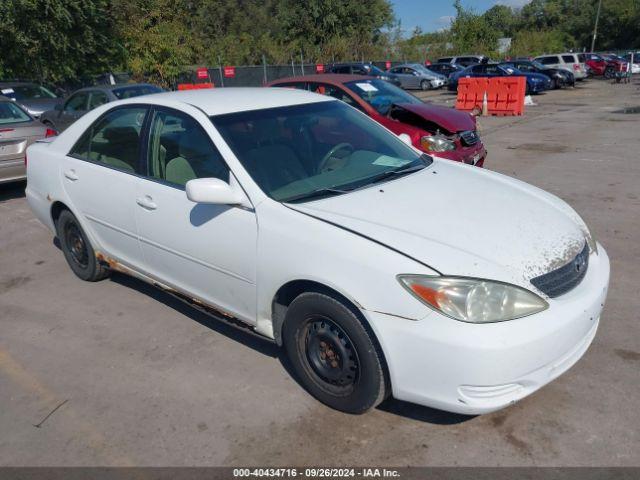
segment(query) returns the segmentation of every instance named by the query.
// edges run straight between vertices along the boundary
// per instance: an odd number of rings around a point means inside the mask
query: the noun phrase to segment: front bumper
[[[469,147],[462,147],[452,151],[442,152],[425,152],[434,157],[442,158],[480,167],[482,167],[486,158],[487,152],[481,140],[477,143]]]
[[[430,81],[432,88],[436,89],[442,87],[447,84],[446,80],[440,79],[434,79]]]
[[[503,408],[529,395],[556,378],[577,362],[587,350],[595,335],[607,293],[610,271],[608,255],[600,245],[599,254],[591,256],[588,273],[576,288],[558,298],[549,300],[550,307],[543,312],[524,318],[492,324],[470,324],[456,321],[435,312],[420,320],[413,321],[388,315],[365,311],[383,349],[389,369],[394,397],[403,400],[443,410],[465,414],[483,414]]]

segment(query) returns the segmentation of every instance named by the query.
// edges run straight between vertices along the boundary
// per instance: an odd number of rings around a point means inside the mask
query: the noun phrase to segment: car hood
[[[21,100],[17,102],[26,108],[30,114],[38,116],[44,112],[50,110],[54,109],[55,105],[62,102],[62,99],[58,98],[44,98],[40,99]]]
[[[524,183],[496,173],[443,160],[434,160],[433,164],[417,173],[361,190],[321,200],[300,204],[288,204],[290,208],[360,234],[409,256],[443,274],[493,279],[533,289],[530,279],[565,265],[584,248],[586,227],[578,215],[564,202],[550,194]]]
[[[444,107],[425,103],[421,104],[399,103],[397,105],[412,113],[416,114],[429,121],[437,124],[447,131],[454,133],[471,130],[476,130],[476,124],[473,117],[468,113],[459,111],[448,107]]]

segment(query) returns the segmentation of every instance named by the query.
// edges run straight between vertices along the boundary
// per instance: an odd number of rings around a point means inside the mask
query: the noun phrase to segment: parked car
[[[591,71],[592,75],[599,76],[603,76],[605,72],[607,65],[607,61],[600,55],[596,53],[587,53],[579,55],[584,55],[584,62]]]
[[[611,78],[615,77],[618,73],[626,72],[628,67],[628,61],[624,58],[616,54],[605,53],[601,55],[607,61],[607,67],[604,74],[605,78]]]
[[[345,75],[312,75],[282,79],[269,83],[274,87],[289,87],[311,91],[339,99],[362,112],[398,135],[406,134],[413,146],[423,151],[440,157],[481,167],[485,164],[486,150],[477,131],[475,118],[465,112],[424,102],[399,88],[377,79],[368,79],[357,76]]]
[[[511,68],[526,73],[537,73],[545,75],[551,79],[552,87],[556,89],[575,85],[575,76],[568,70],[556,68],[549,68],[535,61],[521,60],[513,60],[500,63],[500,65],[508,69]]]
[[[26,175],[25,165],[26,161],[25,153],[28,146],[38,140],[55,135],[55,132],[42,124],[14,101],[8,97],[0,96],[0,184],[25,179]]]
[[[440,74],[447,77],[447,80],[451,74],[455,72],[464,70],[465,67],[460,66],[462,65],[447,63],[433,63],[427,67],[432,71]]]
[[[83,88],[73,93],[65,100],[63,104],[58,104],[55,109],[46,112],[40,117],[43,123],[59,132],[63,131],[71,124],[91,110],[103,104],[121,99],[125,99],[150,94],[163,92],[162,88],[149,84],[118,84],[114,85],[101,85]]]
[[[580,60],[577,53],[561,53],[563,54],[545,55],[537,57],[533,59],[546,67],[557,68],[563,68],[570,71],[574,74],[576,80],[581,81],[587,78],[587,74],[585,64]]]
[[[636,74],[640,73],[640,52],[636,52],[634,53],[633,54],[633,62],[632,59],[632,54],[630,53],[626,54],[622,57],[626,62],[631,63],[632,67],[632,74]]]
[[[222,89],[164,93],[103,105],[84,116],[51,143],[37,143],[29,148],[27,200],[36,217],[56,235],[69,268],[82,280],[97,281],[117,270],[133,275],[201,309],[243,324],[283,346],[302,385],[321,402],[348,413],[364,413],[391,395],[399,399],[459,413],[480,414],[503,408],[529,395],[566,371],[582,357],[596,334],[609,282],[609,258],[578,214],[559,198],[515,179],[482,169],[469,168],[420,153],[383,127],[342,102],[329,97],[290,89]]]
[[[39,118],[44,111],[51,109],[61,101],[55,94],[43,86],[35,83],[27,82],[0,82],[0,95],[7,97],[13,100],[23,107],[32,117]]]
[[[326,73],[354,75],[362,75],[377,78],[391,83],[397,86],[401,86],[400,79],[395,75],[384,71],[370,63],[355,62],[353,63],[342,63],[329,65],[326,69]]]
[[[426,90],[440,88],[447,84],[447,77],[443,75],[433,72],[420,64],[401,64],[388,70],[389,73],[395,75],[400,81],[402,88],[409,89],[417,89]]]
[[[483,63],[487,63],[490,61],[489,57],[482,55],[469,55],[465,56],[461,56],[447,57],[439,58],[436,63],[447,63],[460,65],[466,67],[475,64]]]
[[[493,77],[522,76],[526,78],[526,94],[536,94],[552,88],[552,84],[551,80],[547,75],[531,72],[524,72],[512,67],[508,68],[499,64],[480,64],[478,65],[473,65],[460,72],[455,73],[450,76],[448,86],[449,90],[456,91],[459,79],[464,77],[468,78]]]

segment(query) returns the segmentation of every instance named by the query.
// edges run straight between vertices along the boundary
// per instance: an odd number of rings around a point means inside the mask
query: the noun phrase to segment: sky
[[[453,0],[391,0],[396,16],[401,22],[405,35],[409,35],[417,25],[425,32],[431,32],[449,26],[452,16],[456,14],[453,5]],[[525,4],[528,0],[463,0],[462,3],[465,8],[470,8],[478,13],[482,13],[496,4],[502,4],[512,6],[520,7]]]

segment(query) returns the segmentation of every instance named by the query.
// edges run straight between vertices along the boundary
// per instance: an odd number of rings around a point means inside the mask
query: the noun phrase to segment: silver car
[[[403,88],[408,89],[417,89],[426,90],[440,88],[447,84],[447,77],[429,70],[421,64],[415,63],[410,64],[404,64],[393,67],[389,71],[390,74],[394,74],[400,81]]]
[[[115,85],[101,85],[83,88],[76,91],[71,95],[62,103],[57,104],[54,109],[43,113],[40,118],[43,123],[58,132],[62,132],[70,125],[89,111],[99,106],[113,101],[126,99],[148,94],[159,93],[163,91],[161,88],[150,84],[117,84]]]
[[[0,184],[20,180],[26,178],[25,163],[25,152],[27,147],[37,140],[56,134],[53,130],[49,129],[31,116],[11,99],[0,95]]]
[[[569,52],[567,53],[545,55],[534,58],[534,60],[540,63],[546,67],[556,68],[568,70],[574,74],[576,80],[580,81],[588,77],[585,63],[580,61],[579,54]]]
[[[54,93],[41,85],[29,82],[0,82],[0,95],[9,98],[17,103],[33,117],[38,118],[43,112],[54,108],[56,104],[60,103],[62,99],[58,98]]]

